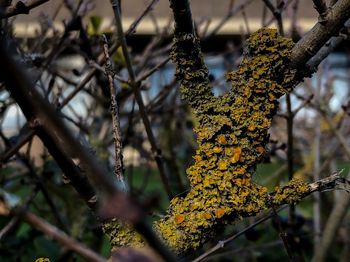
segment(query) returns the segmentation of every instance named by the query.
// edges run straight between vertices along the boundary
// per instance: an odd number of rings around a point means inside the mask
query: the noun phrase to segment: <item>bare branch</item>
[[[25,144],[34,136],[35,132],[34,130],[29,130],[25,135],[21,136],[17,143],[10,148],[0,156],[0,163],[2,164],[5,162],[18,152],[19,149]]]
[[[0,54],[2,58],[0,64],[0,70],[4,79],[5,85],[21,108],[24,114],[28,120],[35,119],[37,133],[61,167],[62,161],[55,151],[63,152],[67,152],[72,156],[79,160],[89,176],[95,183],[101,187],[106,196],[106,201],[102,201],[101,212],[101,217],[116,217],[133,225],[137,231],[143,235],[149,242],[155,250],[159,250],[162,245],[159,242],[152,231],[143,220],[143,214],[139,207],[127,196],[117,188],[116,180],[113,176],[109,176],[108,172],[100,165],[95,156],[93,156],[76,140],[63,122],[49,104],[42,97],[33,86],[28,87],[31,82],[28,77],[16,63],[10,55],[5,49],[3,43],[1,43]],[[170,255],[162,250],[159,253],[169,261],[173,261]],[[71,159],[66,156],[65,161]]]
[[[24,212],[19,214],[22,219],[37,229],[50,237],[51,237],[69,249],[75,252],[87,260],[87,261],[102,262],[107,261],[105,259],[87,247],[66,234],[62,231],[56,227],[50,224],[43,219],[30,212]]]
[[[247,227],[243,230],[231,236],[224,240],[219,241],[215,246],[211,248],[201,255],[192,261],[193,262],[197,262],[201,261],[218,250],[222,248],[227,244],[231,242],[241,236],[246,232],[252,229],[266,221],[271,218],[275,216],[275,214],[285,209],[288,206],[283,206],[285,207],[282,207],[278,210],[274,212],[275,211],[272,211],[267,215],[258,220]]]
[[[334,51],[336,47],[340,44],[346,39],[349,38],[345,35],[341,34],[341,35],[336,37],[332,37],[329,41],[327,41],[325,45],[307,62],[306,67],[306,71],[308,71],[310,75],[311,73],[316,71],[318,66],[330,53]]]
[[[324,0],[313,0],[314,6],[314,7],[319,14],[319,21],[320,23],[328,21],[326,20],[327,10],[327,6]]]
[[[345,22],[349,19],[350,15],[350,1],[346,0],[339,0],[332,8],[327,14],[325,23],[318,22],[301,40],[296,43],[292,50],[291,59],[292,62],[291,65],[292,68],[298,68],[304,66],[309,59],[313,57],[332,36],[338,34],[339,30],[343,27]]]
[[[277,22],[279,34],[284,35],[283,23],[282,18],[282,9],[280,9],[272,4],[270,0],[263,0],[263,1],[267,7],[273,14],[273,15]]]
[[[143,100],[141,95],[140,88],[141,83],[136,81],[136,76],[133,67],[132,67],[130,55],[127,46],[124,32],[123,31],[121,17],[119,7],[120,9],[120,4],[118,0],[111,1],[114,12],[116,23],[117,31],[125,60],[130,79],[130,86],[132,87],[135,97],[135,99],[139,107],[140,114],[144,124],[149,141],[151,145],[151,149],[155,160],[165,189],[168,195],[169,199],[171,199],[173,195],[164,167],[161,152],[157,145],[155,137],[152,130],[151,126]]]
[[[337,189],[349,191],[350,183],[350,182],[340,175],[342,171],[339,172],[335,172],[330,176],[322,179],[313,183],[309,184],[310,189],[308,193],[309,194],[310,194],[317,191],[322,192],[330,190],[337,190]]]
[[[312,260],[314,262],[322,262],[326,260],[329,249],[343,220],[350,205],[350,192],[343,192],[336,202],[331,213],[328,218],[326,225],[323,231],[322,237],[320,242]]]
[[[106,59],[106,69],[105,74],[106,72],[108,78],[110,91],[111,100],[110,104],[110,108],[112,119],[112,127],[114,143],[115,155],[115,163],[114,174],[117,178],[121,185],[123,191],[126,191],[126,186],[125,181],[123,175],[123,165],[122,144],[122,140],[120,128],[120,123],[118,110],[118,106],[116,98],[116,87],[114,83],[113,76],[114,72],[113,71],[113,65],[110,58],[108,48],[107,38],[103,34],[103,44],[104,52]]]
[[[7,233],[16,226],[19,219],[17,218],[19,217],[13,217],[0,231],[0,241],[2,240],[4,236],[6,236]]]
[[[248,6],[254,2],[254,0],[248,0],[244,1],[240,4],[238,6],[234,6],[233,1],[230,2],[230,7],[227,13],[217,25],[207,34],[205,34],[204,39],[210,38],[211,37],[216,34],[229,19],[241,11],[242,11]]]
[[[2,12],[0,12],[0,19],[7,18],[20,14],[29,14],[30,10],[35,8],[49,1],[50,0],[30,0],[26,1],[19,1],[12,5],[8,7]]]

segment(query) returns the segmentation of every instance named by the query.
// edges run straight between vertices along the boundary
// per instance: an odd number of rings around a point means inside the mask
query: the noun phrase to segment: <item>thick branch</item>
[[[173,11],[173,14],[175,22],[175,33],[178,34],[194,34],[194,25],[191,12],[190,5],[188,0],[170,0],[170,6]]]
[[[188,0],[170,0],[170,5],[172,9],[175,22],[174,42],[171,56],[172,60],[176,65],[176,77],[179,81],[181,85],[181,90],[183,98],[187,100],[191,107],[198,112],[203,110],[202,106],[213,98],[209,78],[209,72],[204,60],[200,45],[200,41],[195,32],[191,15],[190,5]]]
[[[350,15],[350,0],[339,0],[328,12],[324,22],[319,22],[298,42],[296,44],[292,50],[291,59],[292,62],[291,65],[292,68],[298,68],[304,66],[307,61],[314,56],[331,37],[338,34],[339,30],[343,27],[345,22],[349,19]]]
[[[50,0],[30,0],[28,1],[19,1],[15,4],[12,5],[8,7],[2,12],[0,12],[0,19],[7,18],[20,14],[29,14],[30,10],[35,8],[49,1]]]

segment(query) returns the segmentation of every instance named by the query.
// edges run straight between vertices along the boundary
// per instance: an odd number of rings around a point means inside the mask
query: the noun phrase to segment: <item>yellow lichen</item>
[[[219,209],[216,209],[215,213],[217,218],[221,218],[225,213],[225,210],[221,208],[217,208]]]
[[[193,111],[197,124],[194,130],[197,136],[198,149],[194,157],[194,163],[186,171],[191,188],[185,197],[177,197],[172,200],[166,214],[154,226],[160,237],[177,253],[185,253],[201,246],[217,232],[217,228],[232,221],[236,218],[254,215],[262,210],[274,205],[280,205],[284,203],[295,203],[309,191],[309,187],[303,182],[293,180],[285,187],[276,189],[274,193],[270,195],[265,187],[257,185],[252,179],[257,165],[265,155],[268,138],[268,130],[278,107],[278,98],[289,91],[285,88],[293,78],[293,72],[288,69],[289,57],[293,44],[290,39],[278,36],[276,30],[268,29],[261,29],[251,35],[247,42],[246,52],[238,70],[227,74],[227,79],[233,83],[231,91],[217,98],[212,94],[208,76],[208,71],[203,61],[198,38],[193,35],[187,35],[175,34],[172,58],[177,65],[176,76],[180,80],[182,97],[187,100]],[[117,239],[124,241],[118,232]]]
[[[42,258],[38,258],[34,261],[37,262],[50,262],[50,259],[49,258],[45,258],[41,257]]]
[[[211,214],[209,213],[204,213],[204,218],[208,220],[212,218]]]
[[[308,193],[309,192],[309,188],[308,184],[298,179],[292,179],[287,185],[281,188],[277,186],[272,196],[272,204],[277,206],[283,204],[287,203],[288,204],[294,204],[300,200],[302,196]]]
[[[146,244],[145,243],[140,235],[129,226],[122,223],[116,219],[112,219],[112,220],[104,222],[102,226],[102,228],[105,233],[110,239],[111,246],[115,249],[120,247],[124,247],[128,246],[133,247],[142,247]]]
[[[196,81],[189,81],[196,75],[206,74],[207,70],[202,63],[202,58],[193,58],[192,64],[187,61],[184,68],[182,62],[188,58],[180,56],[188,53],[183,49],[187,47],[186,41],[191,41],[197,48],[198,39],[193,36],[187,36],[184,41],[181,37],[176,38],[173,53],[173,60],[178,64],[177,73],[181,82],[181,89],[183,97],[188,101],[194,110],[197,123],[195,130],[199,147],[196,153],[194,164],[186,170],[191,184],[191,190],[185,197],[177,198],[176,203],[172,202],[166,215],[161,220],[156,222],[155,227],[166,243],[177,252],[185,252],[200,246],[214,234],[217,227],[237,217],[253,215],[272,205],[297,201],[309,189],[303,184],[293,181],[288,185],[288,189],[277,191],[272,197],[267,193],[267,189],[254,183],[251,178],[255,171],[257,165],[265,153],[268,140],[268,129],[271,124],[271,120],[278,107],[278,98],[287,92],[283,87],[292,77],[292,72],[286,69],[288,64],[290,51],[293,45],[292,40],[278,36],[276,30],[262,29],[252,35],[248,40],[247,53],[237,71],[227,74],[228,79],[233,83],[231,92],[220,97],[213,97],[209,83],[205,81],[198,85]],[[179,210],[186,218],[178,227],[173,218],[179,215]],[[213,221],[210,214],[216,215]],[[197,203],[194,212],[193,203]],[[291,190],[296,190],[294,195]]]

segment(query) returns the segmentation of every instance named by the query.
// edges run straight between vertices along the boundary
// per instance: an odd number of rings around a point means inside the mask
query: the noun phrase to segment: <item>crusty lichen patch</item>
[[[105,234],[109,237],[111,246],[112,246],[112,251],[120,247],[143,247],[145,243],[144,242],[141,236],[129,226],[122,223],[116,219],[112,219],[112,220],[104,222],[102,226],[102,228]]]
[[[198,39],[192,36],[180,37],[176,39],[172,55],[174,61],[178,64],[177,75],[181,83],[181,92],[193,108],[198,122],[195,130],[199,147],[194,158],[194,164],[186,170],[191,186],[190,192],[184,197],[178,197],[173,199],[166,215],[154,226],[169,246],[180,253],[199,247],[213,235],[219,226],[232,221],[234,218],[254,215],[266,208],[272,203],[276,205],[298,201],[303,193],[309,189],[305,184],[294,180],[290,182],[289,190],[278,189],[270,198],[266,188],[255,184],[252,179],[257,165],[265,154],[269,128],[278,106],[278,98],[287,92],[282,85],[292,78],[292,72],[286,70],[289,60],[290,51],[293,45],[292,40],[278,36],[275,30],[269,29],[262,29],[255,33],[248,39],[246,53],[237,71],[228,74],[227,79],[232,82],[232,91],[220,97],[214,97],[211,93],[211,89],[206,79],[207,69],[202,66],[202,59],[200,55]],[[182,50],[194,42],[193,57],[181,56],[189,52]],[[291,194],[291,190],[295,190],[295,194]]]
[[[258,164],[264,156],[268,139],[268,131],[278,106],[278,98],[289,91],[282,87],[290,82],[294,73],[287,69],[291,49],[293,45],[292,40],[278,36],[276,30],[268,29],[261,29],[255,33],[248,39],[245,55],[237,71],[227,74],[227,79],[232,82],[232,88],[229,93],[219,97],[213,96],[208,78],[208,71],[203,61],[198,38],[193,35],[182,35],[176,32],[172,54],[172,58],[177,66],[176,75],[181,84],[181,91],[183,98],[187,100],[193,111],[198,124],[194,130],[197,136],[198,149],[194,157],[194,164],[187,169],[187,173],[191,188],[188,194],[184,197],[176,197],[172,200],[165,216],[155,223],[155,229],[163,240],[177,253],[184,253],[199,247],[214,235],[218,228],[228,223],[233,222],[235,218],[254,215],[270,206],[297,202],[309,191],[309,187],[303,182],[294,179],[285,187],[276,189],[275,193],[269,194],[266,188],[255,183],[252,178]],[[120,242],[122,237],[117,236]]]

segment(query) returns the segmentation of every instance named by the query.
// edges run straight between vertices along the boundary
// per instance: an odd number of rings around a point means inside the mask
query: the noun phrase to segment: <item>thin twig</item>
[[[243,10],[252,3],[255,1],[253,0],[245,0],[247,1],[243,1],[240,5],[236,6],[234,6],[232,1],[231,0],[230,5],[227,13],[226,14],[218,24],[207,34],[203,37],[203,39],[207,39],[211,37],[217,33],[229,20],[231,18],[238,13]]]
[[[15,145],[12,146],[0,156],[0,163],[2,164],[4,163],[17,153],[19,149],[23,147],[35,134],[35,131],[31,129],[18,139],[18,140]]]
[[[113,78],[113,65],[109,55],[107,39],[105,35],[103,35],[103,46],[106,59],[106,65],[105,63],[106,70],[105,72],[107,75],[109,83],[111,101],[110,104],[110,108],[112,119],[112,128],[114,144],[115,154],[115,163],[114,174],[117,178],[121,186],[123,191],[126,191],[126,186],[125,181],[123,175],[123,165],[122,144],[122,140],[120,126],[119,114],[117,101],[116,96],[116,87]]]
[[[219,241],[215,246],[211,248],[200,256],[193,260],[192,262],[197,262],[202,261],[202,260],[218,250],[224,247],[225,245],[241,236],[242,235],[246,232],[250,230],[269,219],[275,216],[275,212],[272,212],[271,210],[270,214],[269,214],[258,220],[252,224],[247,227],[243,230],[229,237],[224,240]],[[277,210],[276,212],[279,212],[286,208],[288,206],[284,206]]]
[[[166,58],[160,62],[155,66],[148,71],[146,72],[142,75],[138,77],[136,82],[140,82],[145,80],[146,79],[161,68],[167,64],[170,60],[170,58],[168,57]]]
[[[329,249],[343,220],[350,205],[350,195],[348,192],[344,192],[338,199],[335,204],[326,224],[323,231],[322,237],[317,248],[314,253],[314,257],[312,258],[312,262],[322,262],[326,260]]]
[[[81,91],[84,87],[92,78],[96,73],[98,69],[94,68],[93,67],[83,79],[75,88],[61,103],[61,107],[63,107],[73,99],[79,91]],[[130,26],[125,32],[125,36],[129,36],[134,33],[137,27],[144,17],[152,10],[154,6],[159,0],[153,0],[145,9],[141,14]],[[112,53],[116,51],[120,46],[120,42],[118,40],[109,48],[109,53]],[[105,57],[103,51],[99,56],[97,60],[97,63],[103,66],[105,62]]]
[[[6,234],[13,229],[14,225],[15,227],[19,219],[18,217],[13,217],[0,231],[0,242]]]
[[[299,0],[294,0],[294,3],[292,7],[291,24],[291,30],[292,34],[293,34],[297,33],[298,29],[297,31],[297,15],[299,8]]]
[[[24,212],[19,214],[22,219],[37,229],[50,237],[51,237],[63,245],[67,248],[75,252],[87,260],[87,261],[102,262],[107,261],[105,259],[95,252],[66,234],[62,231],[56,227],[50,224],[43,219],[30,212]]]
[[[273,15],[276,20],[278,28],[279,33],[283,36],[284,34],[283,24],[282,17],[282,13],[284,5],[280,5],[282,6],[279,8],[274,6],[270,1],[271,0],[262,0],[265,4],[267,8],[271,11]]]
[[[96,74],[97,70],[96,68],[92,68],[83,79],[65,99],[61,102],[59,107],[62,108],[70,102],[85,86],[92,78]],[[31,130],[25,135],[24,134],[23,140],[20,141],[14,146],[8,152],[1,156],[1,161],[4,161],[8,159],[12,156],[25,144],[35,135],[35,131]],[[139,24],[142,20],[153,7],[159,0],[153,0],[146,8],[137,19],[133,22],[125,33],[126,37],[127,36],[131,35],[136,29]],[[111,46],[109,52],[112,53],[120,46],[119,41]],[[104,56],[103,51],[98,59],[98,63],[104,65]]]

